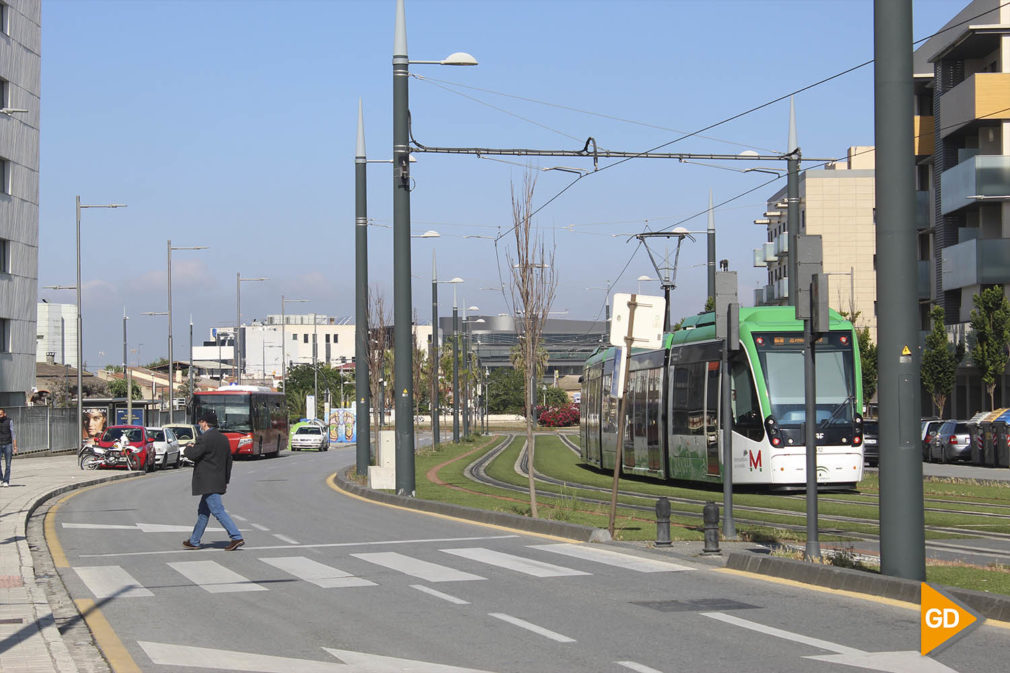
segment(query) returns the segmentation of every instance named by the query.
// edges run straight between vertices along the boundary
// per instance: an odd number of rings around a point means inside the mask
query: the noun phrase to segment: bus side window
[[[761,415],[760,406],[747,360],[742,355],[738,355],[731,362],[733,426],[734,431],[752,440],[759,441],[763,439],[764,431]]]

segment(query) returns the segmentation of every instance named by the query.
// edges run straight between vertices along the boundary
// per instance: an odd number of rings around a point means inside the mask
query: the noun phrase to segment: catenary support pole
[[[438,357],[438,305],[436,252],[432,250],[432,329],[430,349],[431,394],[430,407],[433,441],[433,450],[438,451],[440,443],[439,410],[439,398],[438,375],[439,368]]]
[[[393,314],[395,427],[396,449],[395,483],[397,495],[415,496],[412,362],[413,358],[411,295],[410,191],[412,187],[409,169],[409,150],[408,63],[404,5],[402,0],[397,0],[393,57],[393,240],[394,310]]]
[[[366,475],[370,462],[370,398],[368,360],[368,283],[366,158],[363,124],[362,103],[359,98],[357,136],[355,162],[355,274],[356,278],[355,287],[356,322],[355,331],[355,363],[356,439],[356,470],[359,475]]]
[[[924,516],[921,451],[919,444],[920,388],[918,333],[919,319],[915,284],[906,282],[916,274],[916,250],[913,121],[910,112],[913,98],[912,61],[912,0],[876,0],[874,4],[874,63],[876,169],[875,173],[879,375],[880,509],[881,573],[919,581],[925,580]]]

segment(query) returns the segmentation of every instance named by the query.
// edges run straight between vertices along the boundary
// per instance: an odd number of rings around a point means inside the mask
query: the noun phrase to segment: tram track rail
[[[956,543],[956,537],[984,540],[1010,541],[1010,533],[992,532],[981,532],[977,529],[948,526],[927,525],[925,530],[940,534],[956,536],[953,540],[926,540],[926,546],[937,551],[1010,562],[1010,551],[996,548],[980,548]],[[478,483],[519,493],[528,493],[528,488],[491,477],[487,472],[487,467],[512,445],[518,435],[511,434],[493,448],[467,465],[463,472],[466,477]],[[600,498],[579,494],[564,496],[589,505],[609,505],[610,489],[583,483],[560,480],[534,470],[534,481],[560,489],[569,488],[602,494]],[[807,523],[791,523],[750,518],[746,516],[734,516],[738,524],[786,530],[805,534]],[[734,512],[758,514],[788,518],[805,518],[805,513],[788,509],[734,504]],[[820,534],[849,538],[853,543],[864,542],[879,544],[879,535],[837,527],[820,527]],[[876,519],[849,516],[819,514],[818,521],[878,527],[880,522]],[[945,514],[960,514],[986,518],[1010,518],[996,513],[926,507],[927,511]],[[524,478],[529,478],[529,453],[524,442],[515,461],[514,472]],[[667,495],[671,504],[702,508],[710,499]],[[621,487],[618,494],[625,497],[656,501],[658,495]],[[654,514],[654,505],[622,502],[619,507],[633,511]],[[849,505],[877,506],[876,502],[860,502],[847,499],[819,496],[819,500]],[[674,509],[677,516],[701,521],[703,514],[687,509]],[[579,456],[579,448],[562,434],[558,434],[561,444]],[[803,495],[784,495],[790,499],[803,499]],[[963,501],[950,504],[973,504]],[[557,496],[552,490],[550,495]]]

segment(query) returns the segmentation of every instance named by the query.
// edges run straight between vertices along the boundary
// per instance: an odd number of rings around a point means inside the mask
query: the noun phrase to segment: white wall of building
[[[37,337],[36,362],[47,362],[47,353],[54,353],[54,364],[65,364],[77,368],[76,339],[77,335],[76,304],[59,304],[40,302],[37,306]]]

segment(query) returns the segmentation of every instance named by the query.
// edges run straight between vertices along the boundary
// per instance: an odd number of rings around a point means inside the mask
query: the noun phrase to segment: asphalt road
[[[189,495],[189,469],[159,473],[81,492],[63,503],[55,514],[54,530],[69,566],[57,569],[73,599],[94,601],[110,626],[97,632],[104,647],[119,640],[129,658],[113,657],[114,668],[159,672],[219,670],[354,673],[494,671],[498,673],[734,671],[807,672],[852,671],[859,660],[865,669],[913,673],[950,670],[975,673],[1004,671],[1010,644],[1010,629],[984,625],[933,658],[919,657],[919,610],[736,574],[667,555],[619,546],[575,544],[377,505],[337,493],[326,484],[327,476],[354,460],[352,450],[288,454],[276,459],[237,463],[225,504],[246,536],[247,546],[230,553],[222,550],[228,539],[212,519],[201,551],[181,548],[195,517],[196,498]]]

